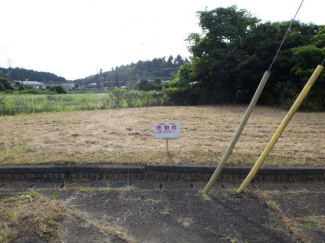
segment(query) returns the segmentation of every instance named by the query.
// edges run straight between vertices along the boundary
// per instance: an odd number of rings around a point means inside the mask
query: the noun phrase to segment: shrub
[[[2,84],[4,86],[5,90],[14,90],[14,88],[10,82],[9,80],[2,78],[0,78],[0,84]]]
[[[64,86],[63,88],[60,84],[59,86],[55,86],[50,88],[49,90],[52,91],[54,91],[59,94],[66,94],[67,92],[64,88]]]
[[[22,91],[25,90],[25,86],[23,84],[19,84],[18,87],[18,91]]]

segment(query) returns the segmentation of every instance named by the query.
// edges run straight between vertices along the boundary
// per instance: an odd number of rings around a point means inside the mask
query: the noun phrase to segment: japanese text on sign
[[[155,138],[179,138],[180,136],[180,127],[179,123],[154,123],[153,130],[154,128],[154,134]]]

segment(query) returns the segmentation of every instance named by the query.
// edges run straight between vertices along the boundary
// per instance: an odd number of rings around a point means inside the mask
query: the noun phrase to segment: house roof
[[[62,85],[76,85],[74,83],[70,82],[64,82],[66,83],[62,83]]]
[[[20,81],[14,81],[16,82],[23,83],[25,85],[42,85],[42,83],[37,81],[22,81],[24,82]]]

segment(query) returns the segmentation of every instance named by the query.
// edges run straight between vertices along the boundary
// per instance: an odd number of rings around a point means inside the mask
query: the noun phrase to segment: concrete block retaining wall
[[[104,179],[113,180],[191,180],[208,181],[217,166],[185,165],[146,165],[142,166],[108,165],[92,164],[90,165],[50,165],[28,166],[0,166],[0,180],[14,179],[15,180],[24,180],[47,179],[54,180],[77,179],[81,179],[100,180]],[[292,167],[274,168],[261,168],[253,180],[258,181],[285,181],[289,182],[300,181],[325,181],[325,167]],[[224,167],[219,180],[241,180],[245,178],[252,167],[242,166]]]

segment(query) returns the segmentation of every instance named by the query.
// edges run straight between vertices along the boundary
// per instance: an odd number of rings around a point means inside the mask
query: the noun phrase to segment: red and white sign
[[[180,136],[180,127],[179,123],[154,123],[153,130],[154,128],[154,134],[155,138],[179,138]]]

